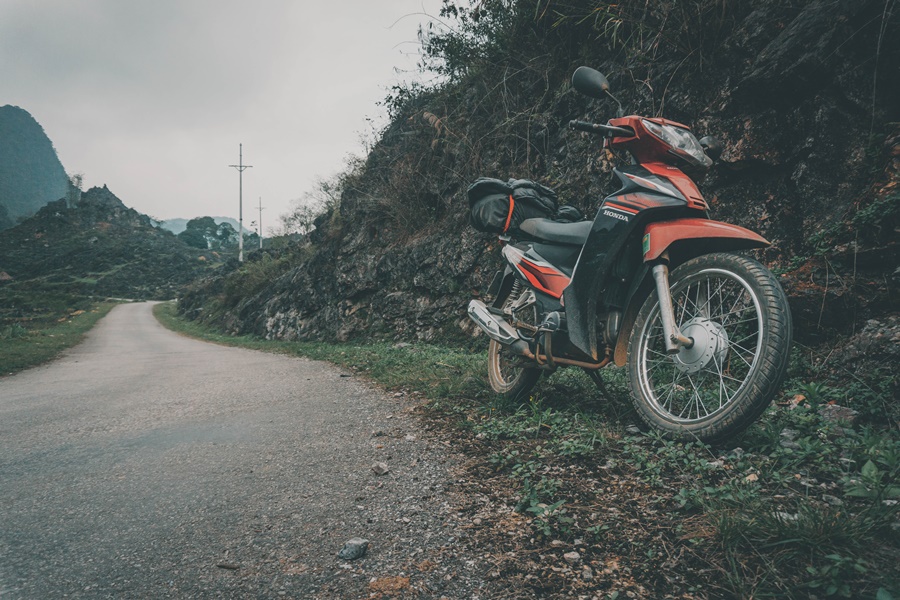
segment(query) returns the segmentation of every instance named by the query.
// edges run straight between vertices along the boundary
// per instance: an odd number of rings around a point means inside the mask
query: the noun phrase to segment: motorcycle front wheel
[[[751,258],[725,253],[701,255],[685,263],[673,271],[670,278],[670,287],[676,323],[683,334],[693,340],[691,348],[680,348],[677,354],[666,354],[657,296],[654,291],[640,308],[629,343],[627,364],[632,398],[642,420],[672,439],[716,442],[735,435],[755,421],[771,402],[786,373],[792,332],[790,312],[785,294],[775,277],[761,264]]]

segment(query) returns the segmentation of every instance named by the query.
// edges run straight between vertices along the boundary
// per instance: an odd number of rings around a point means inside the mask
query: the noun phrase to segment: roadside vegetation
[[[10,290],[0,291],[0,377],[12,374],[54,359],[63,351],[79,343],[90,329],[118,303],[64,294],[18,292]]]
[[[485,352],[423,344],[286,342],[227,335],[177,316],[173,302],[156,306],[157,317],[173,330],[208,341],[329,361],[416,401],[423,418],[470,459],[458,483],[464,503],[458,513],[472,522],[469,543],[491,556],[485,567],[517,597],[591,594],[603,598],[645,597],[712,598],[900,598],[900,440],[896,402],[897,375],[888,365],[855,372],[829,367],[827,359],[802,346],[795,350],[789,379],[775,405],[741,437],[724,446],[673,442],[638,427],[621,370],[604,370],[608,397],[604,399],[585,375],[572,369],[539,386],[527,402],[512,404],[491,392],[484,378]]]

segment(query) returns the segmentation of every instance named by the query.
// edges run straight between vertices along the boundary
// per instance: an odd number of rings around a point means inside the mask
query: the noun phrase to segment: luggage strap
[[[509,208],[508,213],[503,231],[504,234],[508,231],[511,220],[513,214],[514,206],[514,199],[511,193],[509,196]]]

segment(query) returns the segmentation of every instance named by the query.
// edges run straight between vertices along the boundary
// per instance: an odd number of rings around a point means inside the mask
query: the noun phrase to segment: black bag
[[[554,218],[558,208],[555,192],[540,184],[529,180],[510,180],[506,182],[491,178],[479,178],[468,188],[467,192],[470,208],[470,225],[480,231],[499,234],[517,230],[521,222],[530,218]]]

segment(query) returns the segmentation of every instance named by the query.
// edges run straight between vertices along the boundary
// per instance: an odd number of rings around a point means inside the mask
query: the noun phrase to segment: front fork
[[[659,303],[660,315],[662,323],[666,350],[668,354],[677,354],[681,347],[690,348],[694,345],[694,340],[684,335],[676,325],[668,277],[668,266],[664,263],[659,263],[652,267],[652,272],[655,282]]]

